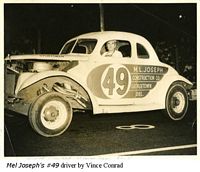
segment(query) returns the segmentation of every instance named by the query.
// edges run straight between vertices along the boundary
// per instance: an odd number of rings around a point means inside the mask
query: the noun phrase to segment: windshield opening
[[[61,54],[77,53],[80,54],[91,54],[93,51],[96,45],[97,41],[96,39],[80,39],[76,41],[76,40],[70,42],[65,45],[61,52]]]

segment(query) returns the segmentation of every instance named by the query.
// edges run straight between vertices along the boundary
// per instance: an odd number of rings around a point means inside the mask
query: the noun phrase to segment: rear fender
[[[165,100],[168,90],[170,87],[171,86],[175,84],[179,84],[182,85],[188,92],[191,89],[193,84],[187,79],[179,75],[178,78],[176,74],[176,76],[169,75],[171,76],[166,76],[165,81],[166,82],[160,83],[161,85],[158,84],[158,87],[160,88],[159,95],[158,93],[154,93],[160,96],[159,97],[160,101],[161,99],[160,104],[161,102],[161,107],[165,108]]]
[[[169,81],[170,81],[168,85],[168,87],[172,84],[174,84],[178,82],[179,84],[183,85],[186,90],[188,90],[192,88],[193,84],[192,82],[191,82],[187,79],[180,75],[177,76],[179,77],[175,76],[169,76],[165,79]]]

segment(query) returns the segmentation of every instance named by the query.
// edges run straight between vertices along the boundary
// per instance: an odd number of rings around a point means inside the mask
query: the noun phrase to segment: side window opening
[[[127,42],[127,44],[121,46],[121,48],[120,46],[118,50],[121,51],[121,52],[124,58],[125,57],[131,57],[131,47],[129,42]]]
[[[138,58],[145,59],[149,59],[149,54],[143,45],[142,45],[138,43],[136,44],[137,48],[137,54]]]
[[[130,59],[131,55],[131,45],[129,41],[120,40],[116,40],[117,43],[116,50],[120,51],[123,57],[129,57]],[[106,44],[108,41],[102,46],[100,53],[102,56],[103,54],[104,53],[108,50],[107,49]]]

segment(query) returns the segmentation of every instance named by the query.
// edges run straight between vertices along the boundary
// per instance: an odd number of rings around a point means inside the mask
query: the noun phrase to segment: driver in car
[[[107,51],[103,53],[103,56],[106,57],[123,57],[121,52],[117,50],[116,49],[117,45],[117,41],[115,40],[111,40],[107,42],[106,45],[106,49]]]

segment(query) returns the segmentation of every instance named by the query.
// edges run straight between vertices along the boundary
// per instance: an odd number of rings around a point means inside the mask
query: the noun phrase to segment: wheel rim
[[[43,107],[41,111],[41,121],[45,128],[52,129],[52,130],[56,129],[60,127],[66,122],[66,118],[68,117],[68,113],[69,113],[67,108],[66,108],[65,104],[59,101],[54,100],[46,103]]]
[[[172,97],[171,102],[171,106],[174,112],[176,113],[180,113],[184,110],[185,106],[186,103],[185,98],[183,94],[184,93],[178,92],[176,92]]]

